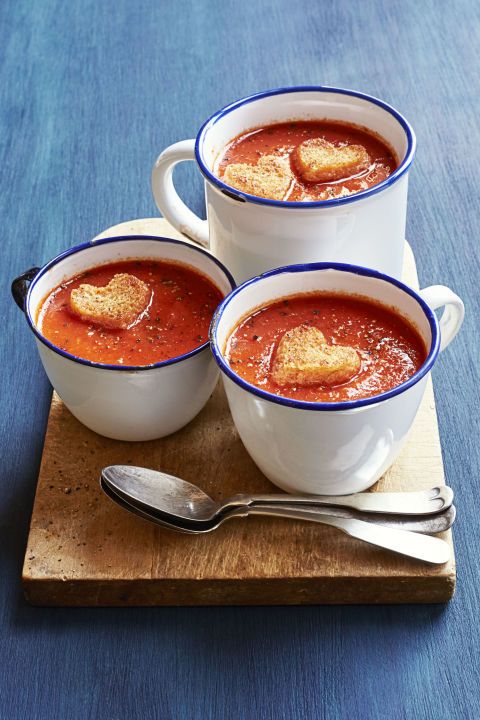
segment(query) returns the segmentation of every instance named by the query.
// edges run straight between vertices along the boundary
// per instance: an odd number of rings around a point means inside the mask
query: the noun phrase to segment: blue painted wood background
[[[5,720],[174,719],[202,720],[316,718],[449,720],[479,718],[479,492],[478,411],[479,181],[480,15],[478,2],[420,0],[351,2],[271,0],[264,1],[88,0],[2,0],[0,7],[0,217],[2,329],[1,337],[0,650],[0,717]],[[439,360],[434,375],[447,478],[456,491],[459,514],[455,532],[458,566],[458,591],[450,606],[148,609],[34,609],[23,602],[19,580],[51,392],[25,323],[9,296],[9,283],[16,274],[120,221],[157,214],[148,185],[151,166],[159,151],[173,141],[194,136],[203,119],[225,103],[258,90],[290,84],[331,84],[363,90],[390,101],[410,119],[418,134],[418,153],[411,175],[408,235],[417,257],[422,284],[444,283],[464,297],[468,312],[463,332]],[[179,169],[178,184],[195,211],[203,212],[201,180],[193,165]]]

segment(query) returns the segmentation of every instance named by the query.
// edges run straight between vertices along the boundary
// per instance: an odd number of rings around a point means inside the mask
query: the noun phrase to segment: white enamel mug
[[[277,269],[244,283],[224,299],[214,315],[210,331],[212,351],[220,368],[232,416],[243,443],[254,461],[267,478],[287,492],[342,495],[365,490],[379,479],[397,457],[415,417],[423,395],[427,378],[439,352],[451,342],[463,323],[464,307],[461,299],[445,286],[433,286],[417,292],[395,279],[372,270],[344,264],[318,263]],[[277,396],[248,383],[233,371],[224,356],[227,340],[237,323],[253,311],[279,298],[314,291],[335,292],[360,295],[394,308],[414,325],[424,340],[428,355],[423,365],[409,380],[389,391],[376,396],[351,402],[323,403],[306,402]],[[444,306],[445,310],[439,322],[434,310]]]
[[[72,248],[54,258],[42,268],[32,268],[12,282],[12,295],[25,314],[29,325],[35,336],[38,349],[45,371],[53,387],[74,416],[90,429],[109,438],[130,441],[151,440],[171,434],[185,425],[197,415],[206,403],[218,380],[218,369],[213,359],[208,342],[183,355],[148,366],[120,366],[92,362],[73,355],[57,347],[43,336],[37,325],[38,311],[45,297],[62,282],[92,267],[125,259],[152,259],[179,262],[194,268],[210,278],[225,296],[236,285],[227,269],[209,253],[187,242],[151,236],[123,236],[92,241]]]
[[[159,155],[152,172],[152,189],[157,206],[168,221],[179,231],[206,247],[230,269],[238,283],[265,271],[283,265],[321,261],[347,262],[372,267],[395,277],[401,277],[406,223],[408,172],[415,152],[415,137],[411,126],[393,107],[373,97],[355,91],[326,87],[291,87],[264,92],[237,101],[214,114],[202,127],[196,139],[182,141],[170,146]],[[395,172],[384,181],[364,191],[341,198],[315,202],[290,202],[269,200],[244,193],[225,184],[216,173],[216,162],[227,144],[236,136],[255,127],[293,119],[322,119],[342,121],[364,127],[381,136],[393,150],[399,163]],[[201,220],[181,200],[173,184],[174,165],[187,160],[195,160],[204,176],[208,221]]]

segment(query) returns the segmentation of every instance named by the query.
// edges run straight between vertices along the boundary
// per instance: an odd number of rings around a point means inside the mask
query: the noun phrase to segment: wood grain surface
[[[95,0],[2,0],[0,7],[0,205],[1,226],[0,441],[0,719],[5,720],[226,720],[474,720],[480,716],[479,559],[480,444],[478,438],[480,340],[478,328],[480,275],[478,179],[480,136],[480,5],[470,0],[335,1],[118,0],[114,3]],[[25,603],[20,582],[51,397],[29,328],[10,296],[10,282],[21,272],[123,220],[157,215],[148,180],[154,159],[166,145],[195,135],[203,121],[221,106],[254,92],[284,85],[320,84],[358,89],[393,103],[414,126],[419,147],[410,173],[407,235],[415,254],[422,287],[436,283],[450,286],[465,300],[467,312],[461,333],[437,361],[433,375],[446,478],[455,491],[458,516],[453,532],[457,562],[457,586],[453,600],[445,605],[157,608],[37,608]],[[191,163],[175,170],[175,181],[183,197],[196,212],[205,214],[201,176]]]
[[[221,382],[206,407],[186,428],[165,439],[141,443],[124,443],[103,438],[79,424],[54,393],[23,571],[23,583],[27,600],[36,605],[178,605],[444,602],[452,597],[455,585],[454,557],[442,567],[433,567],[384,551],[351,538],[333,528],[279,519],[252,518],[235,520],[206,535],[192,536],[164,530],[117,507],[99,488],[100,469],[111,464],[130,464],[161,469],[200,486],[215,499],[223,500],[239,492],[254,493],[276,492],[274,487],[257,468],[242,445],[234,426]],[[420,490],[444,484],[444,473],[432,387],[430,382],[407,444],[397,462],[375,486],[374,491]],[[100,235],[149,234],[178,238],[172,227],[162,218],[133,221],[110,229]],[[412,286],[419,285],[412,253],[407,245],[404,278]],[[451,532],[444,533],[451,545]]]

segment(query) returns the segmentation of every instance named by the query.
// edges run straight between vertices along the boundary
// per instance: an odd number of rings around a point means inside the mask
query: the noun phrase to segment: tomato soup
[[[413,326],[393,310],[362,297],[351,295],[314,293],[287,297],[259,309],[239,323],[229,337],[225,352],[226,359],[235,373],[248,382],[270,393],[303,401],[318,402],[342,402],[366,398],[388,391],[409,379],[424,363],[427,352],[423,341]],[[348,381],[334,386],[318,385],[277,385],[272,376],[272,368],[279,344],[286,333],[300,327],[318,329],[323,334],[326,345],[353,348],[360,358],[359,369]]]
[[[288,159],[291,173],[291,180],[281,198],[272,198],[288,201],[321,201],[342,197],[365,190],[383,181],[396,170],[398,163],[393,152],[382,138],[361,127],[338,122],[324,120],[306,121],[301,120],[278,123],[252,129],[233,139],[227,146],[217,161],[215,172],[223,180],[228,165],[243,164],[256,167],[261,157],[272,156]],[[292,154],[301,143],[320,138],[330,143],[336,148],[345,148],[349,146],[362,147],[368,153],[369,161],[357,172],[348,172],[344,177],[328,182],[308,182],[303,180],[293,159]],[[265,197],[269,196],[253,189],[249,192]]]
[[[59,348],[81,358],[99,363],[132,366],[144,366],[170,359],[188,353],[208,340],[208,329],[213,313],[223,296],[219,289],[205,276],[191,267],[178,263],[144,259],[117,262],[94,267],[64,282],[52,291],[43,301],[37,319],[37,325],[42,335]],[[83,284],[104,288],[116,275],[124,273],[133,276],[147,285],[151,291],[151,302],[134,325],[128,329],[116,329],[102,326],[102,324],[84,320],[72,311],[70,300],[71,291]]]

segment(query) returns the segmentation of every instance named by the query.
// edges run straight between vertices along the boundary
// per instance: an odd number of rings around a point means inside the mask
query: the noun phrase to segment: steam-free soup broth
[[[232,331],[226,346],[226,358],[233,371],[246,381],[269,393],[298,400],[314,402],[336,402],[357,400],[374,396],[398,386],[416,373],[425,361],[427,352],[423,341],[415,328],[395,310],[359,296],[338,294],[312,293],[283,298],[258,309],[239,323]]]
[[[383,181],[393,173],[398,165],[395,155],[383,139],[364,128],[344,123],[324,120],[294,120],[254,128],[233,139],[226,147],[217,162],[216,172],[223,181],[241,191],[269,199],[288,201],[320,201],[344,197],[367,189]]]
[[[43,336],[56,346],[75,356],[99,363],[130,366],[145,366],[180,356],[193,350],[208,340],[208,329],[214,311],[223,295],[209,278],[189,266],[172,262],[142,259],[117,262],[94,267],[62,283],[49,294],[42,303],[37,320],[37,325]]]

